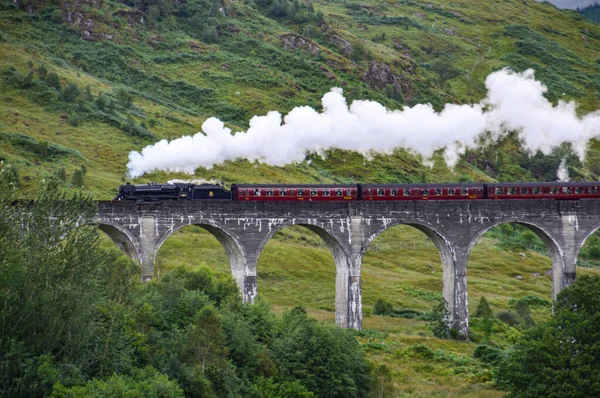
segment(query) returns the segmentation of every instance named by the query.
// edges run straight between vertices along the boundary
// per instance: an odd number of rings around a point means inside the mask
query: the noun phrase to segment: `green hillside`
[[[234,129],[244,129],[250,117],[276,109],[283,113],[299,105],[319,106],[319,98],[333,86],[343,87],[347,99],[374,99],[391,108],[429,102],[439,109],[446,103],[472,103],[486,95],[482,80],[491,72],[508,65],[517,70],[535,68],[537,78],[549,86],[549,99],[577,99],[582,113],[600,108],[600,28],[574,11],[560,11],[544,3],[499,0],[491,4],[466,1],[420,3],[411,1],[379,2],[324,1],[309,3],[264,0],[255,2],[183,1],[134,2],[96,1],[83,2],[31,1],[4,2],[0,3],[0,70],[2,74],[0,96],[0,156],[19,167],[22,185],[33,190],[40,180],[64,167],[67,183],[82,165],[87,171],[83,184],[98,198],[110,198],[125,176],[128,152],[165,138],[197,133],[206,117],[217,116]],[[244,162],[232,162],[210,170],[197,170],[197,177],[220,179],[227,183],[238,181],[344,181],[486,180],[485,174],[502,179],[536,178],[536,169],[512,141],[500,150],[511,164],[487,164],[484,152],[465,157],[454,172],[439,166],[431,171],[406,151],[368,161],[355,154],[334,153],[329,161],[280,168],[255,165],[254,171]],[[571,161],[572,176],[594,178],[600,170],[595,149],[586,166]],[[546,173],[555,173],[559,157],[540,160]],[[162,180],[171,177],[158,173],[139,180]]]
[[[222,1],[112,1],[0,0],[0,158],[18,167],[20,184],[26,194],[35,191],[42,179],[57,175],[67,188],[82,185],[97,199],[110,199],[126,179],[127,153],[158,141],[196,133],[205,119],[215,115],[233,129],[246,129],[250,118],[276,109],[284,114],[299,104],[319,108],[319,99],[333,87],[343,87],[346,99],[373,99],[391,108],[430,102],[439,110],[446,103],[474,103],[485,97],[484,77],[508,65],[518,71],[534,67],[537,78],[549,87],[548,99],[577,99],[581,115],[600,108],[600,27],[574,11],[561,11],[549,5],[532,1],[500,0],[491,2],[453,1],[305,1],[272,0]],[[521,332],[521,326],[495,322],[489,337],[481,320],[471,318],[474,343],[436,339],[421,317],[441,298],[442,268],[436,249],[423,235],[407,227],[396,227],[378,237],[368,250],[363,267],[364,331],[356,333],[371,362],[387,366],[389,373],[381,376],[384,389],[394,396],[501,396],[491,385],[492,368],[472,356],[479,342],[507,348]],[[235,182],[364,182],[553,180],[561,159],[566,156],[570,175],[576,179],[596,179],[600,174],[600,143],[592,143],[585,165],[565,146],[548,155],[525,153],[514,134],[500,141],[466,153],[453,171],[437,161],[431,169],[417,156],[401,148],[390,155],[364,156],[350,151],[330,150],[324,159],[310,154],[305,162],[280,168],[239,160],[196,171],[195,175],[156,172],[135,180],[141,182],[186,178],[216,179],[228,184]],[[495,313],[513,311],[517,300],[527,296],[536,322],[550,317],[551,277],[545,273],[552,267],[540,241],[510,228],[491,232],[475,247],[469,265],[470,314],[485,295]],[[321,239],[303,229],[286,228],[266,245],[258,264],[259,292],[277,312],[302,303],[313,317],[333,323],[335,270],[332,256]],[[205,263],[219,275],[228,273],[227,257],[217,241],[199,227],[190,227],[168,240],[158,254],[157,276],[179,266],[195,268]],[[379,298],[389,303],[409,318],[374,315],[374,305]],[[600,243],[595,237],[582,254],[581,265],[595,266]],[[598,267],[579,267],[578,274],[598,273]]]

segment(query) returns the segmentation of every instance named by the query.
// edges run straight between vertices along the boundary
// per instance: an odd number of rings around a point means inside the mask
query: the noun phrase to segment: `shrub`
[[[80,94],[80,91],[77,85],[73,83],[68,83],[64,89],[62,91],[60,95],[60,100],[67,102],[74,102]]]
[[[499,320],[510,326],[515,326],[519,324],[519,321],[517,315],[510,311],[502,311],[497,314],[496,317]]]
[[[72,176],[71,181],[71,185],[78,188],[83,187],[84,183],[83,176],[83,174],[81,170],[76,170]]]
[[[207,26],[209,27],[205,27],[202,33],[202,41],[206,43],[212,43],[216,42],[218,37],[217,30],[215,26]]]
[[[392,304],[380,298],[377,300],[374,305],[373,312],[375,315],[390,315],[394,312]]]
[[[449,323],[450,316],[447,307],[446,301],[442,299],[438,304],[433,307],[431,314],[431,319],[429,325],[429,327],[435,337],[442,338],[447,338],[451,337],[451,331]]]
[[[493,313],[491,308],[488,302],[485,297],[481,297],[481,298],[475,313],[474,316],[480,318],[492,317],[493,319]]]
[[[475,350],[473,354],[474,357],[481,360],[482,362],[494,365],[501,361],[505,355],[504,351],[497,348],[491,347],[487,345],[479,345]]]
[[[59,76],[54,72],[49,72],[46,76],[44,80],[47,86],[53,88],[57,91],[60,91],[61,87],[61,84]]]

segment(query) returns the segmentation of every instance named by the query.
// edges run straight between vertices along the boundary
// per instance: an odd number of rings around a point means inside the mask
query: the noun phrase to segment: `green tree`
[[[491,308],[486,298],[483,295],[480,300],[474,316],[480,318],[484,318],[489,317],[494,318],[493,313]]]
[[[516,347],[499,366],[496,373],[498,383],[510,391],[509,397],[587,397],[600,396],[600,330],[598,326],[600,322],[600,277],[582,276],[571,286],[563,290],[558,296],[555,304],[553,317],[547,322],[528,329]]]
[[[535,323],[532,317],[529,305],[526,299],[521,299],[517,301],[515,307],[515,311],[519,318],[521,325],[526,328],[535,325]]]
[[[106,380],[99,380],[95,379],[89,382],[84,386],[78,386],[67,388],[60,383],[54,386],[51,397],[56,398],[80,398],[95,397],[93,398],[126,397],[173,398],[185,397],[183,392],[175,380],[171,380],[165,375],[160,373],[155,369],[149,367],[134,371],[133,375],[127,376],[115,374]]]
[[[205,373],[208,366],[218,364],[222,361],[227,351],[224,340],[223,332],[221,324],[221,317],[213,306],[206,306],[199,311],[194,318],[194,322],[190,327],[188,331],[183,349],[182,356],[186,362],[199,364],[203,373]]]
[[[451,335],[450,327],[449,323],[450,315],[448,311],[446,302],[443,298],[439,303],[434,306],[431,313],[431,317],[429,327],[435,337],[442,338],[449,338]]]
[[[370,371],[369,366],[356,340],[349,331],[333,327],[308,318],[303,308],[298,307],[284,314],[279,326],[278,334],[271,347],[275,359],[279,364],[279,376],[281,380],[288,381],[298,380],[317,396],[338,397],[363,397],[367,395],[371,385]]]
[[[90,198],[78,192],[68,196],[59,192],[56,180],[51,179],[42,184],[37,198],[32,202],[22,203],[14,202],[15,192],[8,180],[9,176],[3,168],[0,172],[0,276],[0,337],[0,384],[3,396],[39,396],[47,394],[55,381],[72,373],[92,371],[95,360],[96,304],[105,297],[107,288],[102,282],[104,275],[109,272],[112,257],[100,248],[97,229],[90,224],[96,212],[96,205]],[[71,368],[61,368],[66,363],[72,363]]]
[[[84,183],[83,174],[81,170],[76,170],[73,174],[71,180],[71,185],[78,188],[81,187],[83,187]]]

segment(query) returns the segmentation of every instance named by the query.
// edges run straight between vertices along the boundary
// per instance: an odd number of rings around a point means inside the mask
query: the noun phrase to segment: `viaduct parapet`
[[[192,201],[145,203],[118,201],[98,202],[98,214],[95,222],[123,250],[134,260],[141,264],[142,278],[145,282],[153,277],[156,254],[167,238],[177,230],[187,225],[200,225],[214,235],[223,246],[230,260],[231,272],[241,291],[245,302],[253,302],[258,292],[257,275],[257,262],[264,246],[275,233],[288,226],[301,225],[315,232],[326,242],[334,257],[336,268],[336,323],[341,327],[362,329],[361,270],[362,258],[373,239],[390,227],[401,224],[413,226],[430,238],[439,251],[443,268],[443,295],[448,304],[452,325],[462,335],[468,335],[468,296],[467,281],[468,259],[472,248],[480,237],[492,227],[506,223],[516,223],[526,226],[546,243],[553,266],[553,298],[565,287],[574,282],[578,252],[585,241],[600,225],[600,200],[584,200],[575,201],[535,200],[488,200],[357,202],[274,202]]]

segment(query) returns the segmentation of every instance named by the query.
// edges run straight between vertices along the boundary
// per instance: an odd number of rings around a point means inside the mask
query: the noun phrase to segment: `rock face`
[[[380,63],[372,60],[369,65],[368,71],[364,74],[363,79],[371,88],[382,89],[389,85],[395,85],[405,94],[412,94],[412,89],[408,81],[407,81],[400,76],[394,74],[388,65],[384,63]]]
[[[72,1],[62,1],[61,6],[63,13],[63,19],[68,25],[79,28],[80,32],[81,38],[88,41],[107,40],[113,39],[114,33],[107,31],[106,25],[91,13],[85,11],[86,8],[90,8],[101,9],[103,0],[74,0]]]
[[[280,42],[282,46],[285,50],[289,50],[302,49],[314,55],[318,55],[319,51],[318,46],[309,40],[301,36],[294,34],[285,34],[280,36]]]
[[[145,22],[144,14],[142,11],[138,10],[119,10],[114,13],[114,15],[116,15],[121,16],[127,19],[128,24],[132,27],[139,24],[144,24]]]
[[[342,37],[335,33],[332,33],[328,35],[328,41],[338,46],[341,54],[346,55],[352,53],[352,48],[351,43]]]

